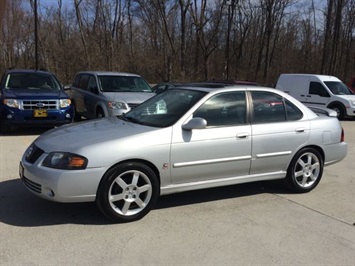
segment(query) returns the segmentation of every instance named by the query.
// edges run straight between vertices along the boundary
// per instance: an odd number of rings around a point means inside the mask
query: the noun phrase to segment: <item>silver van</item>
[[[75,109],[75,119],[79,121],[82,116],[90,119],[111,116],[117,116],[127,112],[149,98],[155,95],[152,91],[148,83],[141,76],[134,74],[118,72],[111,72],[85,71],[76,74],[70,88],[67,88],[67,92],[73,102]]]

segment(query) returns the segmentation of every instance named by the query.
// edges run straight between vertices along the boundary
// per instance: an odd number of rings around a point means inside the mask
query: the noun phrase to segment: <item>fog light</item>
[[[55,195],[55,193],[49,188],[44,188],[44,194],[49,197],[53,198]]]
[[[68,113],[66,113],[65,117],[69,119],[71,118],[71,115]]]
[[[13,119],[13,115],[12,114],[8,114],[7,117],[7,119]]]

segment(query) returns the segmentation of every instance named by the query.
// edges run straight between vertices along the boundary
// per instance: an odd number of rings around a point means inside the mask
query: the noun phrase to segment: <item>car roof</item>
[[[259,86],[259,84],[255,82],[251,81],[243,80],[216,80],[214,79],[207,82],[212,83],[218,83],[228,85],[250,85]]]
[[[140,77],[140,75],[131,73],[122,72],[104,71],[81,71],[77,73],[80,74],[91,74],[99,76],[125,76]]]
[[[318,78],[319,80],[326,81],[340,81],[337,77],[329,75],[311,74],[293,73],[285,73],[280,75],[285,77],[290,76],[305,77],[309,78],[314,77]]]
[[[276,90],[273,88],[260,86],[248,85],[239,85],[231,84],[227,86],[222,86],[218,87],[218,86],[213,87],[207,86],[191,86],[188,84],[184,84],[184,85],[176,87],[172,87],[172,88],[168,90],[177,90],[181,89],[186,90],[190,90],[203,91],[208,93],[215,92],[227,92],[229,91],[238,89],[243,90],[251,90],[266,91],[275,92],[281,95],[286,95],[282,91]]]
[[[53,75],[53,73],[43,70],[29,69],[9,69],[5,72],[8,73],[38,73],[42,74]]]

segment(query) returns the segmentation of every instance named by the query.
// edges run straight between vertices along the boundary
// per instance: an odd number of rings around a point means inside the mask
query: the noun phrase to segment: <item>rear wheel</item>
[[[323,161],[322,157],[318,151],[312,148],[304,148],[298,152],[293,159],[289,167],[287,175],[287,182],[289,186],[292,190],[296,192],[301,193],[309,192],[317,186],[321,179],[323,171]]]
[[[97,194],[96,202],[100,210],[110,219],[116,222],[128,222],[137,220],[142,218],[149,212],[156,202],[159,194],[159,183],[156,175],[153,170],[144,164],[137,162],[127,162],[115,166],[105,174],[100,183]]]

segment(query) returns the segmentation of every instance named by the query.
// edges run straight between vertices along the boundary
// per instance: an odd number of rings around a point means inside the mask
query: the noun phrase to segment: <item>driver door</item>
[[[204,181],[225,178],[240,176],[240,177],[249,175],[251,155],[251,126],[246,123],[246,106],[245,91],[219,93],[211,97],[194,112],[193,117],[203,117],[207,122],[207,127],[203,129],[197,129],[189,131],[181,129],[181,125],[177,125],[173,128],[173,132],[171,152],[171,163],[172,183],[177,184]]]

